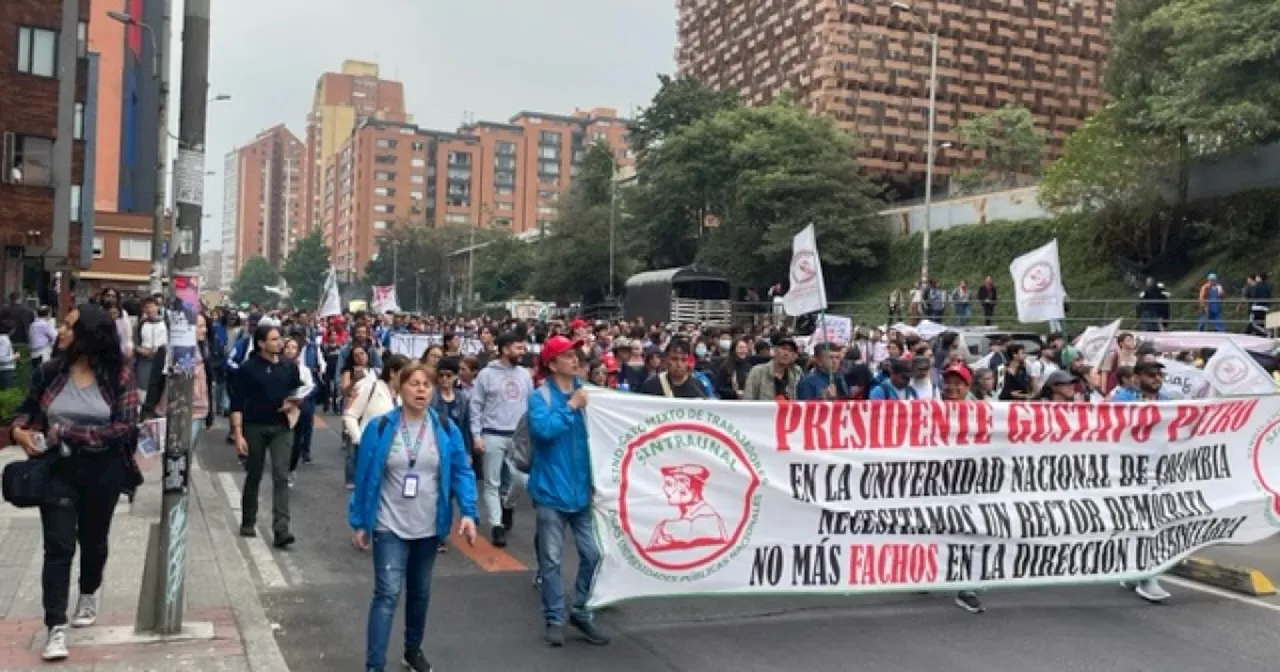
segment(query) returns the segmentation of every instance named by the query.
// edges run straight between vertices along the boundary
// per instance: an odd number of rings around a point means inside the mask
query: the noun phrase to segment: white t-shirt
[[[1031,392],[1035,393],[1038,392],[1044,381],[1049,375],[1060,368],[1051,361],[1045,360],[1040,357],[1027,363],[1028,374],[1033,380],[1038,381],[1036,388]]]
[[[940,398],[939,392],[934,384],[931,376],[921,379],[912,378],[909,382],[909,386],[915,390],[918,399],[924,400]]]
[[[167,327],[163,321],[144,321],[140,329],[140,340],[139,347],[143,348],[147,348],[154,351],[159,348],[167,346]]]

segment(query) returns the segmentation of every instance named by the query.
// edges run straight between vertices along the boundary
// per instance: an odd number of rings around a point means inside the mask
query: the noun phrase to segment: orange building
[[[400,122],[411,121],[405,110],[403,85],[399,82],[380,79],[378,65],[371,63],[349,60],[342,63],[341,72],[324,73],[317,81],[311,110],[308,115],[305,135],[301,195],[305,206],[296,224],[295,238],[300,238],[321,224],[322,191],[318,186],[322,181],[325,164],[349,138],[360,120],[370,118]]]
[[[221,283],[222,287],[230,287],[245,261],[254,256],[262,256],[278,267],[282,264],[294,239],[295,222],[302,218],[303,207],[301,178],[304,144],[283,125],[278,125],[259,134],[252,142],[229,153],[224,162],[224,199],[222,229],[223,233]]]
[[[316,219],[334,256],[335,267],[351,280],[360,276],[378,248],[378,239],[397,226],[473,225],[505,229],[517,234],[549,227],[558,218],[560,202],[567,193],[583,154],[592,144],[603,143],[611,149],[621,170],[634,166],[628,135],[629,122],[608,108],[592,108],[567,116],[521,111],[506,123],[480,122],[464,126],[456,133],[423,129],[413,124],[368,118],[360,121],[343,144],[321,166],[317,197]]]

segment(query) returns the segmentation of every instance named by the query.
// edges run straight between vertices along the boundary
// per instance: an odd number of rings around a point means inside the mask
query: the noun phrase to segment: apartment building
[[[42,303],[69,306],[71,281],[82,260],[81,251],[88,257],[82,226],[92,227],[92,199],[82,200],[85,171],[86,102],[92,90],[90,83],[91,60],[87,48],[89,0],[4,0],[0,2],[0,248],[0,287],[5,295],[20,291]]]
[[[1068,3],[1039,0],[982,0],[966,3],[926,0],[904,3],[831,0],[679,0],[677,62],[680,72],[720,89],[737,89],[749,104],[764,104],[786,88],[816,112],[830,117],[859,137],[857,154],[863,167],[886,176],[913,179],[925,174],[927,121],[929,108],[930,34],[938,35],[936,143],[953,143],[937,157],[937,171],[942,177],[981,161],[981,153],[963,146],[958,132],[961,122],[1014,102],[1031,110],[1039,127],[1051,134],[1051,156],[1060,150],[1061,140],[1102,104],[1101,79],[1116,0],[1074,0]]]
[[[305,150],[302,142],[282,124],[259,133],[252,142],[229,153],[224,161],[224,198],[221,285],[230,287],[246,260],[254,256],[262,256],[275,265],[280,266],[286,257],[294,234],[295,223],[302,217],[303,208],[301,172]]]
[[[628,122],[610,108],[592,108],[566,116],[522,111],[505,123],[483,121],[465,125],[456,132],[430,130],[408,123],[364,118],[343,145],[322,165],[317,220],[334,255],[335,267],[348,278],[360,277],[368,261],[376,257],[379,238],[398,226],[474,225],[504,229],[516,234],[549,228],[559,215],[560,206],[585,151],[596,142],[609,145],[622,171],[635,165],[628,144]]]
[[[411,121],[405,110],[403,84],[381,79],[378,64],[349,60],[343,62],[340,71],[325,73],[317,80],[311,109],[307,117],[305,136],[301,192],[305,205],[294,234],[298,239],[321,224],[322,191],[319,187],[323,180],[325,164],[348,140],[359,122],[368,118],[399,122]]]

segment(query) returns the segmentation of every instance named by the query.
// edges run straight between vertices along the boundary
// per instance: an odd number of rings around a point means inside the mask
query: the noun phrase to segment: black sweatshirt
[[[232,396],[231,412],[242,412],[242,425],[288,425],[287,416],[279,411],[285,400],[303,385],[296,363],[285,361],[272,362],[259,355],[254,355],[240,366],[233,379],[232,385],[237,389]]]

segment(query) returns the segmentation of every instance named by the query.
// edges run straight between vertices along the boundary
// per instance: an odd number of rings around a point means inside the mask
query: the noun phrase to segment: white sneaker
[[[1163,588],[1157,578],[1152,578],[1137,583],[1134,589],[1135,593],[1146,601],[1154,603],[1159,603],[1164,601],[1171,597],[1171,594]]]
[[[81,594],[78,599],[77,607],[71,620],[70,625],[75,628],[85,627],[93,625],[96,621],[98,609],[98,598],[93,594],[85,595]]]
[[[57,661],[66,659],[68,656],[68,651],[66,643],[66,626],[55,626],[49,629],[46,643],[41,656],[44,661]]]

